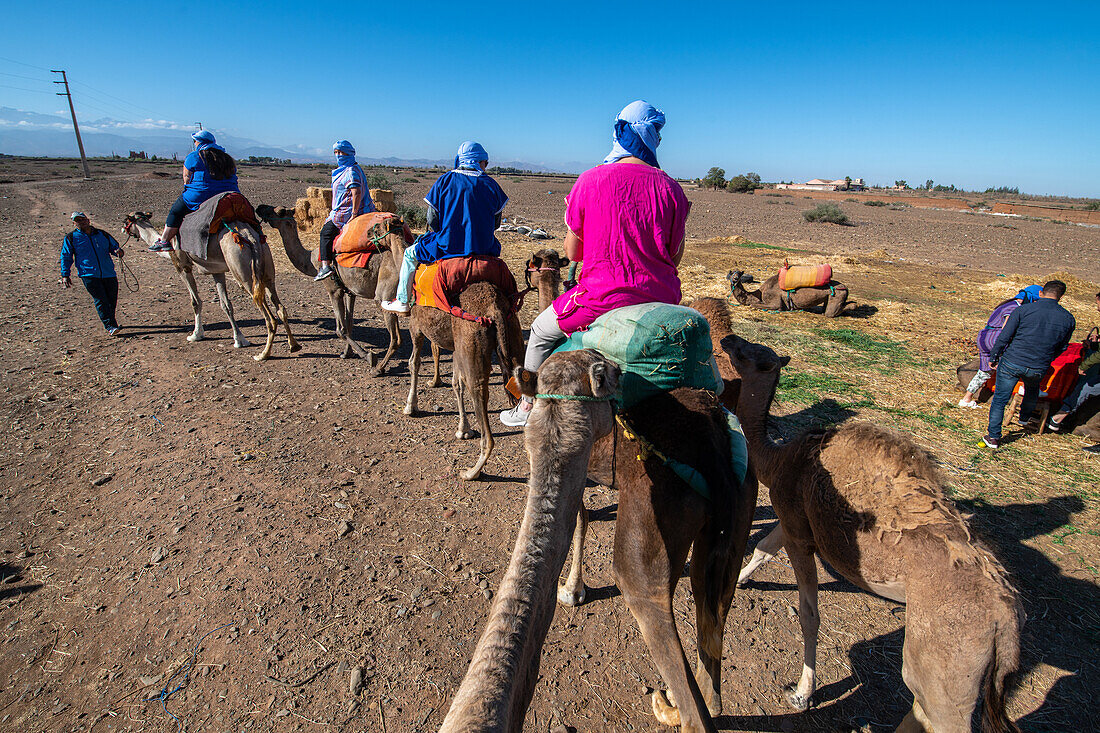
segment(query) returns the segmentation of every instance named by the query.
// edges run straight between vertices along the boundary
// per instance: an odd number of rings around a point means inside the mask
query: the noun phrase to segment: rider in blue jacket
[[[97,312],[108,334],[114,336],[120,331],[115,316],[117,302],[118,282],[111,255],[121,257],[125,254],[117,241],[109,234],[92,226],[88,217],[82,212],[76,211],[70,217],[78,226],[64,238],[60,256],[61,270],[60,284],[67,289],[72,285],[70,276],[72,265],[76,265],[78,275],[94,301]]]

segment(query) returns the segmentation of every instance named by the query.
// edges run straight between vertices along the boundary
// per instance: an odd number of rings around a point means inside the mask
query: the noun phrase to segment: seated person
[[[205,201],[221,193],[239,191],[235,162],[221,146],[216,145],[215,137],[210,131],[202,130],[191,135],[196,149],[185,157],[183,170],[184,190],[170,209],[161,238],[147,249],[152,252],[170,251],[185,216],[194,211]]]
[[[992,374],[993,369],[990,365],[990,352],[1000,333],[1012,312],[1022,304],[1033,302],[1039,298],[1042,288],[1038,285],[1029,285],[1012,298],[1002,302],[994,310],[988,320],[987,324],[976,339],[979,351],[979,368],[958,404],[959,407],[975,409],[979,407],[976,398]]]
[[[686,220],[691,206],[679,184],[660,169],[655,154],[665,120],[664,113],[641,99],[622,109],[614,125],[614,147],[602,164],[581,174],[567,198],[565,220],[569,230],[563,247],[569,260],[583,263],[578,285],[560,296],[532,322],[523,366],[533,372],[570,334],[588,327],[600,316],[616,308],[654,302],[678,305],[682,297],[677,269],[683,253]],[[500,414],[501,422],[509,426],[525,426],[534,402],[525,396],[515,407]]]
[[[1067,397],[1056,414],[1051,417],[1046,428],[1052,432],[1060,432],[1062,422],[1094,396],[1100,395],[1100,343],[1092,343],[1092,333],[1089,339],[1085,340],[1086,356],[1078,367],[1080,376],[1077,381],[1074,388]],[[1096,307],[1100,312],[1100,293],[1096,293],[1095,301]]]
[[[382,303],[382,309],[406,315],[410,310],[411,287],[418,264],[430,264],[442,259],[476,255],[500,256],[501,246],[494,235],[508,199],[498,183],[485,173],[489,156],[478,142],[466,141],[460,146],[454,162],[454,170],[445,173],[433,184],[425,200],[428,205],[428,231],[417,239],[414,245],[406,248],[401,268],[396,298]]]
[[[340,140],[334,144],[333,149],[337,162],[337,167],[332,172],[332,209],[320,233],[319,262],[319,269],[314,281],[320,281],[334,274],[331,262],[334,256],[334,241],[348,222],[358,215],[375,211],[367,186],[365,174],[356,161],[354,147],[346,140]]]

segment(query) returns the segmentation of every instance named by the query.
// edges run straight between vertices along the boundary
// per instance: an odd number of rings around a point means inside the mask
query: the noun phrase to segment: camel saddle
[[[419,264],[414,277],[414,287],[417,305],[437,308],[457,317],[484,325],[491,325],[491,319],[464,311],[459,305],[459,295],[469,286],[478,282],[490,282],[512,300],[514,312],[521,302],[516,282],[506,263],[498,257],[485,255],[475,255],[443,259],[430,264]]]
[[[343,228],[334,241],[334,247],[337,265],[344,267],[356,267],[365,268],[369,266],[371,258],[385,247],[380,244],[391,231],[401,230],[406,246],[410,246],[413,242],[412,233],[400,218],[389,212],[371,212],[353,217]]]
[[[223,227],[229,230],[237,244],[242,244],[240,234],[228,225],[232,222],[241,222],[253,228],[262,241],[266,241],[252,206],[244,196],[238,192],[227,192],[213,196],[204,202],[194,211],[185,216],[179,231],[180,249],[193,257],[203,260],[207,259],[207,254],[209,238],[218,234]]]
[[[778,287],[782,290],[788,291],[806,287],[819,287],[829,284],[832,278],[832,267],[827,264],[816,266],[790,266],[786,264],[778,270]]]

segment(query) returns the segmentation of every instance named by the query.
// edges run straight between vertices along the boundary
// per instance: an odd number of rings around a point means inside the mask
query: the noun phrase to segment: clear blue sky
[[[621,106],[641,96],[666,111],[668,120],[659,154],[663,167],[677,176],[701,176],[713,164],[733,173],[756,170],[766,180],[860,176],[877,183],[926,180],[969,188],[1006,185],[1032,192],[1100,197],[1100,2],[906,2],[540,3],[243,2],[231,3],[6,2],[0,65],[0,104],[44,113],[62,109],[60,98],[9,88],[42,89],[47,74],[30,67],[68,69],[81,116],[202,123],[268,143],[325,148],[344,136],[369,156],[447,158],[464,138],[481,140],[494,160],[521,160],[553,166],[596,164],[608,151],[612,118]]]

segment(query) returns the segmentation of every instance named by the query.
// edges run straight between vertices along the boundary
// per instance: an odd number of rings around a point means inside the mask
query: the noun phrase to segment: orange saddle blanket
[[[407,247],[413,243],[412,231],[394,214],[389,212],[371,212],[354,217],[348,222],[334,241],[334,248],[337,264],[344,267],[368,267],[372,256],[379,251],[379,244],[396,224],[400,223]]]
[[[474,256],[447,258],[428,265],[420,264],[415,273],[414,287],[417,305],[438,308],[454,316],[486,325],[491,324],[491,319],[466,312],[459,305],[459,294],[469,286],[478,282],[490,282],[512,300],[514,309],[519,301],[518,288],[515,279],[504,261],[497,257],[476,255]]]
[[[217,233],[224,222],[240,221],[249,225],[262,236],[262,229],[251,204],[240,192],[228,192],[218,201],[214,216],[207,232],[212,235]]]
[[[815,266],[783,266],[778,273],[778,285],[781,290],[792,290],[804,287],[819,287],[828,284],[832,278],[832,269],[829,264]]]

